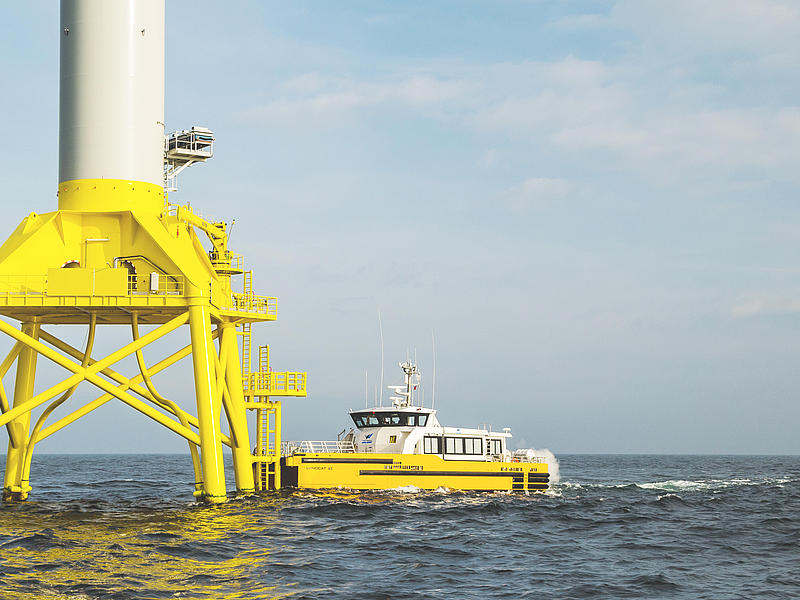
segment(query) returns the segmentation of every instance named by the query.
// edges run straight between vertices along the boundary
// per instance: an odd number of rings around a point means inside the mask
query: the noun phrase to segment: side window
[[[479,438],[467,438],[464,440],[465,444],[465,454],[476,455],[482,454],[482,440]]]
[[[426,436],[423,440],[423,452],[426,454],[441,454],[441,437],[434,437]]]
[[[428,416],[427,414],[420,414],[418,415],[417,416],[417,425],[420,426],[425,426]]]
[[[490,454],[498,455],[502,453],[502,447],[501,440],[494,439],[489,440],[490,448]]]
[[[396,435],[392,435],[390,436],[389,437],[389,443],[393,444],[397,442],[397,437]]]
[[[445,454],[465,454],[465,439],[461,438],[445,437]]]

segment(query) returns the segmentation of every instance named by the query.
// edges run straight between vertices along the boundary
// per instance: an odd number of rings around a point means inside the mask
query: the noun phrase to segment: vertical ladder
[[[241,325],[241,330],[239,333],[242,337],[241,369],[242,376],[246,381],[251,371],[251,329],[252,323],[246,322]]]
[[[252,281],[253,271],[249,270],[243,272],[243,293],[245,296],[248,303],[252,297],[253,293],[252,288]]]
[[[263,345],[259,347],[259,387],[262,389],[269,389],[270,382],[270,350],[269,345]]]
[[[274,438],[274,428],[270,429],[270,415],[273,411],[270,409],[263,409],[259,411],[262,420],[261,427],[262,436],[260,440],[260,444],[262,448],[263,456],[270,456],[274,453],[270,443]],[[274,465],[274,462],[265,462],[260,462],[260,479],[262,483],[262,490],[274,489],[274,484],[270,486],[269,475],[270,465]]]
[[[271,402],[265,397],[261,399],[265,407],[257,409],[256,431],[257,441],[256,456],[257,460],[256,479],[256,487],[258,491],[274,490],[280,488],[280,440],[279,436],[280,418],[280,402]]]

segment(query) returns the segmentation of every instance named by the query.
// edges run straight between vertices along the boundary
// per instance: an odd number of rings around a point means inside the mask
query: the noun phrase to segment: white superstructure
[[[420,383],[421,375],[415,363],[408,361],[400,364],[405,376],[404,384],[387,386],[392,392],[392,406],[367,408],[348,411],[355,427],[336,441],[309,441],[285,442],[283,448],[284,455],[301,452],[365,453],[438,456],[447,461],[535,462],[544,460],[534,450],[528,449],[509,450],[508,445],[511,438],[510,427],[496,432],[487,426],[472,428],[442,426],[437,417],[437,410],[416,404]]]

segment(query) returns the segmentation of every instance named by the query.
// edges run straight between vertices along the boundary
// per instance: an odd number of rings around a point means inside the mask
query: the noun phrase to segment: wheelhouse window
[[[357,428],[374,427],[406,427],[425,426],[428,416],[427,414],[416,413],[386,412],[363,412],[359,413],[352,413],[351,416]]]
[[[423,438],[423,453],[428,454],[441,454],[442,444],[442,438],[440,437],[427,436]]]
[[[502,443],[500,439],[488,439],[489,450],[489,454],[496,455],[502,454]]]

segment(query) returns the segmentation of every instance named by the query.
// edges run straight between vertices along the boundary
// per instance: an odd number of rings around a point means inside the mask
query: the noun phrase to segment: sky
[[[347,410],[373,402],[381,375],[380,321],[384,342],[384,384],[401,383],[398,362],[416,354],[428,404],[432,398],[435,342],[435,403],[444,425],[511,427],[515,445],[564,453],[800,453],[800,238],[800,82],[800,4],[769,0],[461,1],[224,2],[167,0],[166,121],[168,130],[207,126],[217,135],[214,159],[181,173],[173,202],[188,203],[210,218],[236,219],[230,247],[244,253],[258,293],[279,297],[279,321],[254,328],[254,345],[270,343],[274,370],[308,370],[309,398],[284,400],[284,439],[332,439],[348,425]],[[33,1],[6,5],[4,35],[0,37],[5,143],[0,146],[5,236],[29,213],[56,209],[59,10],[55,2]],[[40,444],[39,452],[186,452],[185,442],[122,405],[109,405]],[[193,404],[191,364],[185,361],[174,374],[154,379],[161,392],[188,408]],[[110,350],[130,339],[126,328],[107,328],[98,348]],[[98,395],[85,384],[63,409],[75,408]],[[55,382],[59,371],[41,363],[41,388]],[[166,354],[166,345],[145,353],[151,364]],[[65,334],[80,344],[86,331],[73,328]]]

